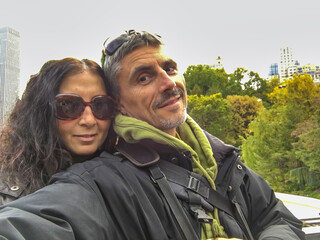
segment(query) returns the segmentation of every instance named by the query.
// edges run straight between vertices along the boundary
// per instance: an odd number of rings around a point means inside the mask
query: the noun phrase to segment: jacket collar
[[[135,143],[127,143],[123,138],[119,137],[116,146],[115,145],[116,150],[124,156],[131,162],[138,167],[147,167],[157,163],[160,159],[160,155],[169,154],[173,157],[178,157],[181,155],[181,151],[169,145],[157,143],[150,139],[144,139],[139,142]],[[219,166],[222,164],[224,159],[234,152],[240,150],[233,146],[226,144],[221,140],[205,131],[204,132],[208,139],[213,151],[213,154]],[[179,165],[189,166],[191,159],[190,152],[186,151],[182,155],[188,155],[188,163]],[[187,166],[186,168],[190,170]]]
[[[147,167],[157,163],[159,161],[160,157],[158,153],[157,152],[146,145],[141,144],[141,142],[135,143],[128,143],[122,138],[118,138],[118,141],[115,147],[117,151],[121,153],[124,156],[137,167]]]
[[[157,143],[157,147],[160,145],[166,145],[181,152],[187,150],[191,153],[192,159],[193,171],[202,175],[206,176],[212,187],[215,188],[214,181],[217,175],[218,168],[217,163],[221,162],[224,156],[217,154],[220,158],[217,162],[214,158],[214,153],[216,146],[212,146],[204,132],[192,118],[187,115],[186,121],[178,127],[177,132],[178,130],[181,140],[180,140],[152,126],[146,122],[130,117],[119,114],[115,118],[113,126],[115,132],[127,142],[133,144],[133,149],[143,142],[146,139],[152,140]],[[159,156],[157,154],[153,154],[152,148],[150,149],[146,146],[140,146],[139,151],[131,151],[131,155],[128,150],[120,149],[121,147],[117,149],[123,152],[122,154],[124,155],[136,165],[143,166],[153,163],[159,160]],[[146,155],[151,157],[151,159],[146,159],[146,157],[141,154],[142,149],[144,149]],[[155,153],[159,153],[158,148]]]
[[[204,133],[208,140],[212,149],[214,158],[215,158],[218,165],[218,166],[223,163],[223,160],[235,151],[239,151],[241,150],[231,145],[228,145],[218,138],[205,131],[204,132]]]

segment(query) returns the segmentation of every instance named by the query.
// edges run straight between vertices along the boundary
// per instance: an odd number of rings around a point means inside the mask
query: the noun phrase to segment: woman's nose
[[[92,110],[90,106],[86,106],[81,116],[80,115],[80,119],[79,124],[82,125],[86,125],[91,126],[95,124],[96,124],[96,119],[94,115],[93,114]]]

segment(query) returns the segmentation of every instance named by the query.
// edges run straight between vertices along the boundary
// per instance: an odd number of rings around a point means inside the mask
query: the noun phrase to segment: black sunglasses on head
[[[63,120],[72,120],[76,119],[80,117],[84,111],[86,106],[90,106],[93,114],[96,118],[102,120],[106,120],[110,119],[114,116],[115,108],[115,104],[112,98],[108,96],[104,95],[100,95],[93,97],[90,102],[86,102],[79,96],[75,94],[58,94],[55,98],[54,104],[55,108],[55,114],[56,118]]]
[[[140,32],[133,30],[129,30],[119,36],[115,38],[107,38],[103,44],[104,49],[102,50],[104,56],[107,55],[111,56],[112,55],[116,52],[116,50],[122,46],[122,44],[128,41],[130,35],[139,35],[137,34],[143,35],[144,33],[145,32]],[[151,35],[160,40],[161,38],[161,36],[157,34],[153,34]]]

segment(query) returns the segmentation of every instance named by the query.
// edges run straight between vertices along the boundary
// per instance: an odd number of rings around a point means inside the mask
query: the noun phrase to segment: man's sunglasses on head
[[[103,60],[106,55],[110,56],[114,54],[123,44],[129,40],[131,35],[141,35],[145,34],[144,32],[140,32],[133,30],[129,30],[119,36],[115,38],[110,38],[110,37],[106,39],[103,45],[102,57]],[[152,36],[160,40],[161,42],[161,36],[157,34],[152,34]],[[102,59],[102,65],[104,62],[104,60],[103,61]]]

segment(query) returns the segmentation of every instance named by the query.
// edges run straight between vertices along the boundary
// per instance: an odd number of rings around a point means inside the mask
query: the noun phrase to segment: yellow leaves
[[[268,96],[273,103],[278,105],[295,104],[306,104],[310,105],[310,102],[314,100],[314,98],[317,94],[317,88],[311,77],[308,75],[294,75],[292,79],[287,80],[279,85],[275,87],[272,93],[268,94]]]

